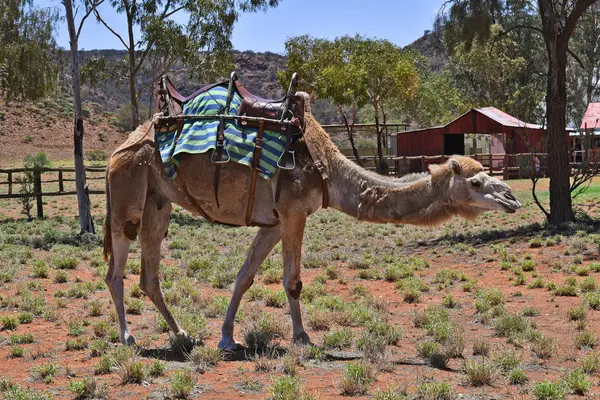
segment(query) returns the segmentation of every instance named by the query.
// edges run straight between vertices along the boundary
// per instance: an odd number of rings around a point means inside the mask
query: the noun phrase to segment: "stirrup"
[[[221,153],[221,157],[218,161],[215,156],[217,152],[217,149],[214,149],[211,155],[211,162],[214,163],[219,164],[223,164],[229,162],[231,159],[229,152],[227,148],[224,144],[216,144],[216,147],[222,147],[227,157],[226,159],[222,159],[223,153]]]
[[[284,152],[280,157],[277,162],[277,166],[282,169],[287,170],[293,170],[295,167],[296,166],[295,161],[295,151],[293,150],[289,150],[288,153],[291,154],[292,158],[292,166],[290,167],[282,165],[281,162],[285,154]]]

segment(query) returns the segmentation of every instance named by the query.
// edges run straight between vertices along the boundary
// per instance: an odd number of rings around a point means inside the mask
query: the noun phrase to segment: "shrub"
[[[111,373],[111,367],[112,369],[114,363],[112,358],[107,355],[102,355],[97,365],[95,366],[94,371],[95,374],[98,375],[108,374]]]
[[[9,356],[12,358],[20,358],[24,356],[24,350],[23,348],[19,346],[13,345],[10,350]]]
[[[49,274],[49,269],[45,262],[42,260],[37,260],[34,265],[33,268],[33,277],[43,279],[48,278]]]
[[[518,367],[521,363],[522,355],[516,351],[511,349],[507,349],[494,356],[494,363],[504,374]]]
[[[537,400],[562,400],[566,398],[566,390],[563,384],[559,382],[555,381],[543,381],[535,384],[533,392],[534,395]]]
[[[570,392],[579,395],[585,395],[589,391],[592,384],[589,379],[582,370],[576,369],[567,375],[564,379],[564,383]]]
[[[0,324],[2,328],[2,330],[15,330],[17,327],[19,323],[18,318],[12,315],[6,315],[1,317],[0,318]]]
[[[372,366],[361,362],[355,363],[354,361],[347,364],[346,368],[342,374],[340,385],[341,393],[344,395],[354,396],[359,395],[363,395],[367,393],[368,389],[375,380],[375,371]]]
[[[507,373],[506,377],[509,382],[514,385],[521,384],[523,384],[528,381],[528,377],[526,373],[520,368],[513,368]]]
[[[450,383],[444,381],[434,382],[426,382],[418,385],[416,389],[417,393],[419,399],[426,400],[452,400],[456,398],[456,394],[453,388]]]
[[[34,343],[35,339],[33,335],[30,333],[26,333],[22,334],[16,334],[11,336],[10,339],[11,344],[27,344]]]
[[[167,364],[161,360],[155,359],[149,367],[148,370],[148,375],[151,377],[158,377],[163,375],[165,370],[167,366]]]
[[[68,389],[75,394],[75,399],[91,399],[106,398],[107,389],[105,385],[98,385],[96,379],[92,378],[84,378],[79,381],[74,380],[69,382],[69,386]]]
[[[556,344],[554,338],[549,338],[541,335],[533,342],[531,350],[541,359],[547,359],[551,357],[555,353],[556,349]]]
[[[574,341],[575,339],[575,344],[579,349],[586,347],[593,348],[596,344],[596,339],[593,333],[593,332],[590,331],[586,329],[581,332],[576,333],[575,336]]]
[[[192,392],[196,383],[196,379],[194,377],[192,372],[188,369],[184,369],[182,370],[177,370],[171,375],[170,390],[173,397],[179,399],[188,399]]]
[[[324,334],[323,343],[324,347],[328,348],[332,348],[343,349],[351,347],[353,342],[354,336],[353,332],[348,328],[344,328],[339,330]]]
[[[262,351],[271,345],[274,340],[284,337],[286,328],[282,321],[278,319],[272,314],[261,312],[259,314],[253,317],[252,316],[247,319],[247,325],[245,328],[245,340],[248,347],[256,351]]]
[[[473,350],[472,354],[475,355],[479,355],[488,356],[490,351],[490,344],[486,341],[483,339],[479,338],[474,340],[473,346]]]
[[[120,370],[121,379],[124,384],[131,383],[141,384],[144,380],[145,376],[145,371],[144,366],[140,360],[129,360],[122,364]]]
[[[582,371],[588,374],[593,374],[600,370],[600,357],[598,353],[592,352],[580,359],[580,367]]]
[[[96,161],[103,161],[107,160],[108,157],[106,152],[102,150],[91,150],[86,153],[86,156],[88,160],[93,162]]]
[[[36,374],[46,383],[51,383],[54,376],[58,374],[59,370],[58,366],[52,362],[48,362],[37,367],[35,369]]]
[[[464,365],[465,372],[469,383],[473,386],[478,386],[491,385],[494,378],[495,372],[494,365],[484,360],[480,361],[474,360],[467,360]]]
[[[286,304],[287,300],[287,296],[284,290],[279,290],[277,291],[269,291],[265,299],[265,304],[268,306],[272,307],[281,308]]]
[[[55,275],[54,282],[57,283],[66,283],[67,281],[67,273],[64,271],[57,271]]]
[[[199,372],[204,372],[210,368],[216,366],[223,359],[223,355],[220,349],[216,348],[208,347],[197,347],[189,354],[188,359],[193,362],[196,368]]]

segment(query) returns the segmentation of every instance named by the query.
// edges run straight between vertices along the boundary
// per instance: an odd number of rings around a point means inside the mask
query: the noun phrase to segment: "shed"
[[[446,125],[429,128],[400,132],[396,135],[397,143],[397,156],[423,156],[465,154],[465,134],[481,134],[490,135],[489,147],[481,152],[495,154],[540,152],[544,151],[541,140],[545,134],[545,129],[540,125],[526,123],[494,107],[486,107],[484,108],[474,108]]]
[[[600,130],[600,101],[595,103],[591,103],[589,104],[581,124],[580,129],[582,131],[586,131],[591,130],[595,132]]]

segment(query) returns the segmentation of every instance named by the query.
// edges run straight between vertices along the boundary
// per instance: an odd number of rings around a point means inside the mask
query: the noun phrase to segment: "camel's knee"
[[[140,219],[136,217],[135,217],[130,220],[126,221],[123,228],[123,232],[125,236],[126,237],[130,240],[132,241],[136,239],[139,232],[140,226]]]
[[[160,287],[158,281],[154,279],[150,279],[147,275],[142,272],[139,285],[141,290],[151,299],[155,298],[156,295],[160,293]]]
[[[297,280],[293,280],[284,283],[284,288],[286,292],[290,297],[294,299],[298,299],[300,296],[303,285],[302,281],[299,279]]]

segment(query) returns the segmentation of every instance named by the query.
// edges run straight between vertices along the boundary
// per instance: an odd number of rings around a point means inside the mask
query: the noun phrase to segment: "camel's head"
[[[512,189],[505,183],[484,173],[483,166],[478,162],[468,157],[454,156],[444,164],[429,166],[432,177],[432,182],[449,183],[450,197],[457,207],[456,214],[466,218],[473,219],[483,212],[489,210],[495,210],[513,213],[522,206],[514,195]]]

